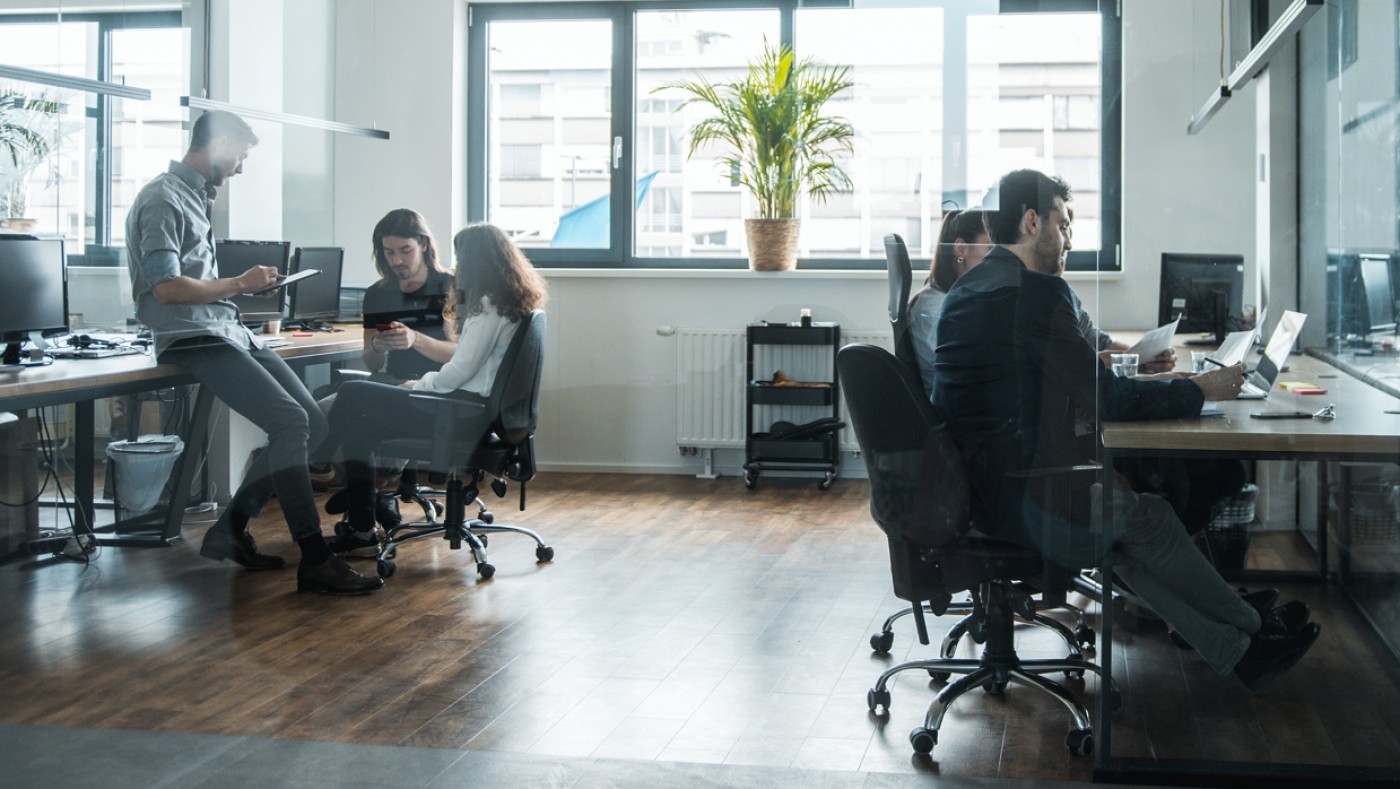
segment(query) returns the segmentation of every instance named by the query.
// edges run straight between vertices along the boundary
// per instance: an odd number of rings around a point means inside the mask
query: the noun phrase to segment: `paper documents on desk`
[[[1146,364],[1170,348],[1180,319],[1178,319],[1148,332],[1134,345],[1128,349],[1128,353],[1137,353],[1140,363]]]
[[[1253,346],[1256,330],[1248,330],[1229,333],[1212,358],[1225,366],[1231,366],[1244,361],[1249,350]]]

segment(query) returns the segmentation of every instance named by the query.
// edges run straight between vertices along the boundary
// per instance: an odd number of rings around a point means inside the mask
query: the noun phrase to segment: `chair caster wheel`
[[[870,638],[870,644],[873,651],[882,655],[888,655],[892,647],[894,640],[894,634],[888,631],[873,634]]]
[[[937,730],[920,727],[912,730],[909,736],[910,744],[915,752],[921,754],[927,754],[931,753],[938,740],[938,734]]]
[[[1068,732],[1066,739],[1066,746],[1068,750],[1077,755],[1090,755],[1093,751],[1093,738],[1091,729],[1078,729]]]
[[[891,695],[888,689],[880,690],[870,689],[867,693],[867,701],[868,709],[873,713],[878,713],[878,709],[883,707],[886,712],[890,709]]]
[[[483,548],[489,547],[489,535],[485,534],[476,534],[477,538]]]
[[[1068,679],[1077,680],[1082,680],[1084,676],[1084,670],[1080,669],[1069,669],[1064,672],[1064,676]]]
[[[947,682],[951,676],[951,672],[941,671],[932,669],[928,669],[928,674],[932,680],[942,683]]]
[[[550,546],[539,546],[536,550],[537,563],[551,562],[554,557],[554,549]]]
[[[1108,690],[1108,701],[1109,709],[1113,711],[1119,711],[1122,707],[1122,696],[1121,692],[1115,689]]]
[[[1074,634],[1076,640],[1082,648],[1087,648],[1092,647],[1096,642],[1096,633],[1094,629],[1086,625],[1080,625],[1075,629]]]
[[[744,484],[747,489],[753,490],[757,487],[758,475],[754,472],[746,471],[744,475]]]
[[[992,681],[984,684],[984,691],[993,695],[1001,695],[1005,692],[1008,683],[1005,681]]]
[[[835,473],[827,472],[823,479],[818,484],[818,489],[821,491],[826,491],[831,487],[835,479]]]
[[[382,559],[377,562],[377,574],[382,578],[388,578],[393,576],[396,571],[396,563],[391,559]]]
[[[481,510],[476,518],[486,524],[494,524],[494,514],[486,510]]]
[[[477,565],[477,569],[480,576],[483,580],[489,580],[494,576],[495,570],[494,566],[484,562]]]

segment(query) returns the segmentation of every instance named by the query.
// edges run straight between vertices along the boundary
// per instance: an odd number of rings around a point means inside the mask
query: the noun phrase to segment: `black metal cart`
[[[830,488],[840,470],[839,430],[796,431],[788,434],[774,434],[766,424],[762,430],[756,429],[755,414],[764,406],[799,406],[815,415],[823,415],[829,424],[839,420],[840,392],[836,374],[835,357],[840,345],[840,326],[830,322],[813,322],[809,325],[760,323],[747,326],[746,378],[747,382],[745,418],[746,456],[744,480],[747,488],[755,488],[761,472],[777,470],[821,472],[823,476],[817,487],[822,490]],[[830,363],[823,374],[827,379],[808,383],[816,386],[775,386],[774,382],[760,377],[773,375],[773,370],[755,370],[755,347],[764,345],[824,346],[830,348]]]

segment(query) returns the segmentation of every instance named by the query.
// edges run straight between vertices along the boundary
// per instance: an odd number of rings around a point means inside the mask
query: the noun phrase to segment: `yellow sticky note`
[[[1290,382],[1281,382],[1279,385],[1280,388],[1290,391],[1296,389],[1315,389],[1320,388],[1316,383],[1297,381]]]

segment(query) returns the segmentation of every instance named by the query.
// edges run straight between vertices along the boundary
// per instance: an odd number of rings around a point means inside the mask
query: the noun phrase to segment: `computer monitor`
[[[297,249],[293,262],[292,273],[310,269],[320,270],[320,274],[289,286],[291,292],[289,318],[308,330],[329,330],[329,325],[322,322],[338,317],[340,312],[340,289],[344,249],[337,247],[303,247]]]
[[[1215,344],[1222,343],[1229,332],[1239,330],[1243,303],[1243,279],[1244,261],[1241,255],[1222,255],[1162,253],[1158,325],[1165,324],[1179,317],[1178,334],[1211,333]]]
[[[1396,314],[1390,266],[1391,260],[1389,255],[1375,254],[1360,254],[1359,259],[1359,269],[1364,290],[1368,332],[1390,332],[1396,329]]]
[[[224,240],[216,242],[216,258],[219,278],[238,277],[255,265],[275,267],[280,274],[287,275],[290,255],[290,243],[283,241],[264,241]],[[235,296],[231,300],[240,310],[243,324],[259,324],[263,322],[282,319],[285,303],[285,288],[278,288],[265,295],[257,296],[246,294]]]
[[[0,363],[12,365],[21,363],[21,348],[31,332],[58,334],[68,331],[68,311],[64,246],[62,240],[28,237],[0,236],[0,342],[6,343]]]

